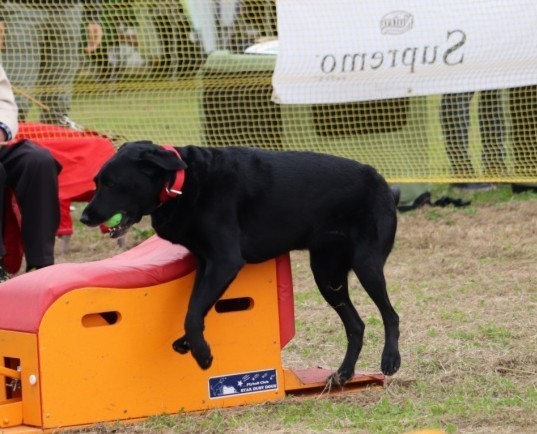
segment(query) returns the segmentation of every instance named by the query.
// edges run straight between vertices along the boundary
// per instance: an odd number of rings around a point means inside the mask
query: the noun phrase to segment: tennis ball
[[[108,227],[114,227],[120,224],[123,218],[123,216],[121,213],[117,213],[112,216],[106,221],[104,223],[105,226]]]

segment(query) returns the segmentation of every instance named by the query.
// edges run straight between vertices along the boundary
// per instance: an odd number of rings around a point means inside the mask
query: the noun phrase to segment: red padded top
[[[72,290],[81,288],[96,287],[128,289],[148,287],[168,282],[183,277],[195,270],[195,259],[185,247],[173,244],[154,235],[139,245],[114,257],[94,262],[59,264],[19,276],[0,285],[0,330],[8,330],[33,333],[38,331],[42,318],[48,309],[59,297]],[[280,343],[282,348],[291,340],[295,333],[294,320],[294,306],[292,276],[289,254],[276,258],[280,333]]]
[[[195,260],[187,249],[179,245],[175,245],[156,236],[154,236],[139,245],[114,257],[94,262],[59,264],[19,276],[0,285],[0,329],[34,333],[38,331],[41,320],[48,308],[60,297],[71,290],[88,287],[102,287],[127,289],[152,286],[180,278],[195,270]]]

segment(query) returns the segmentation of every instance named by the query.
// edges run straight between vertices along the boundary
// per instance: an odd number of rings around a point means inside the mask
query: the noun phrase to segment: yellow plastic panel
[[[37,338],[35,334],[17,332],[5,330],[0,330],[0,364],[4,365],[5,358],[16,359],[20,360],[21,382],[21,390],[12,396],[7,396],[7,390],[5,386],[5,377],[0,375],[0,427],[5,428],[21,424],[41,426],[40,381],[39,364],[37,353]]]
[[[43,428],[51,428],[144,417],[158,414],[239,405],[281,398],[285,395],[280,353],[275,260],[266,263],[246,266],[225,294],[224,299],[251,297],[252,301],[245,310],[218,313],[212,308],[206,319],[205,336],[211,347],[214,358],[213,364],[207,372],[200,369],[190,354],[181,355],[172,350],[173,341],[184,334],[183,325],[194,274],[168,283],[147,288],[124,289],[106,288],[81,288],[64,295],[51,306],[43,318],[39,333],[40,355],[42,374]],[[278,389],[214,398],[209,397],[209,378],[226,376],[275,369],[278,382]]]
[[[9,399],[5,401],[0,401],[0,427],[10,427],[17,426],[22,424],[23,417],[22,412],[22,399]]]

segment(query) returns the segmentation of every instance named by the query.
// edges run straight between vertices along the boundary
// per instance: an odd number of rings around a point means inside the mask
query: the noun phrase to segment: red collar
[[[175,180],[172,185],[169,181],[166,183],[163,188],[160,195],[160,202],[166,202],[171,198],[175,198],[183,193],[181,190],[183,186],[185,178],[185,170],[181,169],[176,172],[175,176]],[[178,151],[171,145],[163,145],[162,147],[168,151],[173,153],[181,160],[182,160],[180,155]]]

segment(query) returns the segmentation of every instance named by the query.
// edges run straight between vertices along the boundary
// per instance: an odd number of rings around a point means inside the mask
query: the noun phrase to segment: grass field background
[[[401,351],[403,360],[400,372],[390,379],[385,390],[372,390],[359,394],[305,398],[287,398],[280,402],[193,414],[163,415],[135,425],[106,425],[87,428],[86,432],[245,433],[314,433],[327,432],[350,433],[403,433],[417,428],[436,427],[447,433],[534,433],[537,426],[537,258],[537,194],[512,195],[508,186],[500,186],[496,191],[467,197],[473,200],[471,206],[463,208],[424,208],[400,215],[398,233],[394,250],[385,268],[391,299],[401,318]],[[297,334],[283,352],[284,365],[294,368],[317,366],[337,368],[344,354],[345,336],[339,319],[321,298],[310,275],[306,252],[293,252],[292,257],[295,298]],[[353,276],[351,294],[366,325],[365,345],[356,369],[378,371],[383,342],[383,329],[378,311]],[[116,242],[77,223],[69,254],[57,255],[58,262],[84,262],[112,256],[121,251]],[[148,223],[145,219],[127,235],[127,249],[152,234]],[[442,185],[437,185],[433,195],[462,196]],[[84,204],[77,204],[76,218]]]
[[[115,140],[118,145],[124,141],[148,139],[160,144],[171,144],[179,146],[204,144],[202,107],[203,89],[200,79],[192,79],[175,82],[149,83],[145,82],[107,83],[101,84],[97,94],[89,84],[78,84],[73,100],[69,118],[84,128],[106,134]],[[440,96],[435,95],[427,97],[410,98],[410,109],[406,126],[389,133],[330,138],[320,136],[315,132],[310,112],[300,105],[282,106],[282,148],[314,150],[348,157],[373,165],[391,182],[426,181],[445,182],[449,177],[449,166],[439,121],[440,105]],[[481,173],[481,145],[477,115],[477,98],[471,101],[469,136],[469,154],[475,166],[477,173]],[[276,127],[268,116],[262,128],[272,133]],[[37,121],[39,117],[39,110],[34,106],[28,120]],[[230,125],[221,124],[220,130],[224,136]],[[506,152],[506,165],[511,166],[511,154]],[[507,133],[505,143],[506,149],[510,149],[510,139]]]

